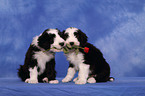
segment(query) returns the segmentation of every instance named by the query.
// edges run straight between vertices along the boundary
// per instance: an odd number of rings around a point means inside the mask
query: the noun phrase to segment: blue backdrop
[[[0,0],[0,61],[0,77],[16,77],[17,70],[19,67],[19,65],[24,63],[25,54],[34,36],[38,35],[48,28],[57,28],[61,30],[61,31],[69,27],[75,27],[79,28],[86,33],[89,38],[89,42],[93,44],[103,52],[104,56],[111,67],[111,75],[115,77],[136,77],[134,76],[140,77],[145,76],[145,38],[144,40],[145,34],[145,0]],[[68,62],[67,62],[65,57],[62,52],[60,53],[56,53],[56,63],[57,77],[64,77],[67,71],[68,66]]]

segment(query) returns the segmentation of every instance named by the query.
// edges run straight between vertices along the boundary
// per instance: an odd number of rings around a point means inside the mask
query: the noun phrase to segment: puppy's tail
[[[116,79],[113,77],[109,77],[109,80],[108,81],[112,82]]]
[[[20,77],[22,81],[24,81],[28,78],[30,77],[29,74],[28,68],[25,68],[25,66],[20,65],[20,69],[19,67],[18,71],[17,75],[18,73],[18,77]]]

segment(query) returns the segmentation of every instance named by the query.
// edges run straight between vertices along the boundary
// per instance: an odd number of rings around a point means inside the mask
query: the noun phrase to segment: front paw
[[[71,79],[66,77],[61,81],[65,83],[67,82],[70,82],[71,80]]]
[[[34,84],[38,83],[38,80],[36,79],[26,79],[25,82],[28,83]]]
[[[44,78],[43,79],[42,81],[45,83],[48,83],[48,78],[46,77]]]
[[[48,82],[51,84],[58,84],[60,82],[57,80],[52,80]]]
[[[87,83],[86,80],[82,80],[80,79],[76,81],[75,80],[75,84],[86,84]]]
[[[73,82],[75,82],[79,79],[78,78],[77,76],[74,80],[73,78]]]

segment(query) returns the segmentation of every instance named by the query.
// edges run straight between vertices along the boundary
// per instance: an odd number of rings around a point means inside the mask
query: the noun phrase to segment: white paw
[[[46,83],[48,83],[48,78],[46,76],[45,79],[44,77],[42,81]]]
[[[26,79],[25,82],[28,83],[34,84],[38,83],[38,80],[36,79]]]
[[[90,83],[96,83],[96,82],[95,78],[92,77],[88,79],[87,82]]]
[[[86,80],[82,80],[80,79],[76,81],[75,84],[86,84],[87,83]]]
[[[29,78],[25,80],[25,83],[28,83],[30,79],[31,78]]]
[[[77,77],[72,81],[75,82],[78,80],[78,77]]]
[[[52,80],[50,81],[49,82],[49,83],[54,84],[58,84],[60,82],[57,80]]]
[[[61,81],[65,83],[66,82],[72,81],[71,80],[71,79],[66,77]]]

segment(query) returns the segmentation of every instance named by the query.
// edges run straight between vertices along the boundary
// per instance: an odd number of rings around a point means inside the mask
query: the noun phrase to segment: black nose
[[[74,45],[74,42],[70,42],[70,45]]]
[[[64,42],[62,42],[58,44],[61,46],[64,46]]]

